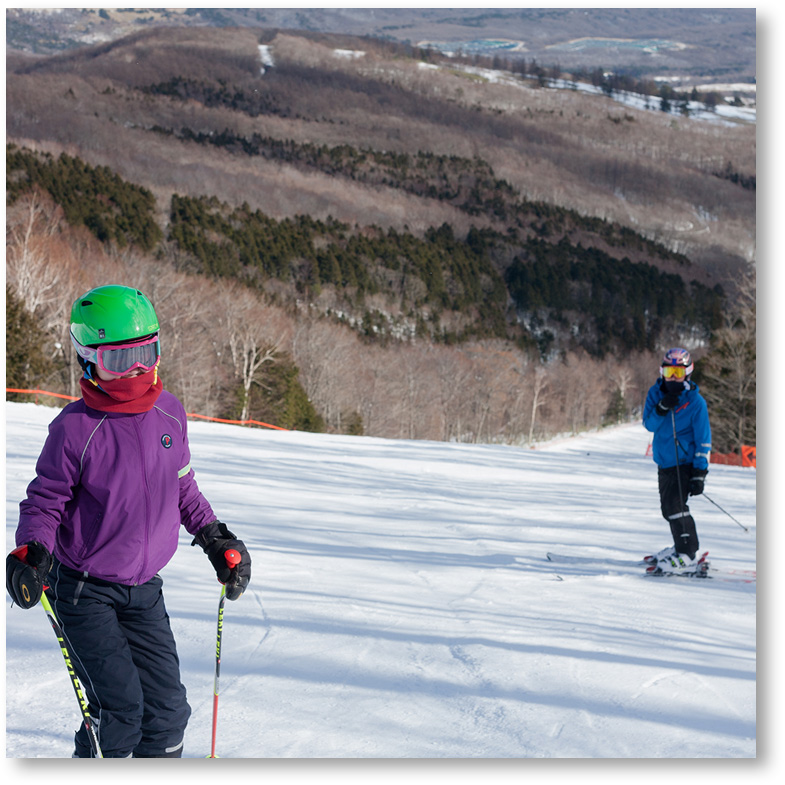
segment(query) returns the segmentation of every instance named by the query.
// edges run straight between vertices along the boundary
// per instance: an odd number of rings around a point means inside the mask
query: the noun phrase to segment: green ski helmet
[[[108,285],[92,289],[74,301],[71,311],[71,339],[83,346],[96,346],[102,344],[132,341],[159,332],[159,324],[153,305],[143,293],[135,288],[117,285]]]

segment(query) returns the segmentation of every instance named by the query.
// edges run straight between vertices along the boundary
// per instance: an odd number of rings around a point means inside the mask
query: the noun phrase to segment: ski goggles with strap
[[[85,361],[93,363],[100,369],[110,374],[121,376],[138,368],[147,371],[152,370],[158,362],[160,355],[160,343],[158,333],[152,335],[134,342],[101,345],[97,347],[82,346],[71,333],[71,338],[77,352]]]
[[[688,369],[683,366],[663,366],[661,369],[661,374],[664,379],[669,380],[682,380],[686,378]]]

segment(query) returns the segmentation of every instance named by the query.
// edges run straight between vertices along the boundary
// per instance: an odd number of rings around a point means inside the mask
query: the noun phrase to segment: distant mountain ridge
[[[640,73],[687,77],[699,81],[749,82],[755,79],[755,8],[539,8],[403,8],[359,8],[195,9],[6,9],[8,48],[43,54],[113,40],[134,31],[158,26],[247,27],[365,36],[422,46],[429,42],[440,48],[492,54],[499,49],[499,41],[509,42],[504,51],[535,59],[546,66],[622,68]],[[630,42],[645,42],[658,39],[661,46],[629,46]]]
[[[423,61],[406,46],[339,36],[293,35],[249,28],[143,28],[128,37],[43,58],[9,53],[7,80],[7,138],[77,152],[90,163],[112,166],[122,177],[155,190],[212,196],[238,205],[245,201],[277,218],[299,213],[351,222],[424,228],[448,222],[464,233],[472,225],[450,204],[409,187],[404,198],[399,185],[373,181],[373,198],[357,179],[335,188],[329,168],[309,166],[308,184],[262,156],[247,159],[249,140],[266,138],[294,148],[352,149],[438,158],[479,159],[498,183],[504,182],[527,201],[548,203],[615,222],[692,259],[701,270],[725,271],[754,255],[754,193],[735,186],[755,178],[755,127],[717,129],[658,111],[631,111],[603,98],[539,89],[537,80],[490,81],[491,72]],[[474,216],[480,228],[500,220],[492,210]],[[203,143],[191,165],[195,139],[210,140],[215,150],[208,155]],[[227,177],[243,148],[248,164]],[[219,137],[236,140],[235,148],[215,146]],[[206,167],[205,175],[191,183],[195,166]],[[344,50],[363,53],[358,59],[336,56]],[[275,65],[262,66],[260,45]],[[275,199],[269,189],[269,177],[275,178]],[[384,204],[395,195],[396,206]]]

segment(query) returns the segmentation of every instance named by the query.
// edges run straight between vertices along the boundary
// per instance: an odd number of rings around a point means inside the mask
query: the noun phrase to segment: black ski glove
[[[677,404],[681,393],[666,392],[663,397],[658,403],[656,407],[656,413],[661,416],[666,416]]]
[[[226,597],[230,600],[236,600],[242,595],[250,580],[251,574],[251,558],[243,542],[237,538],[224,524],[218,521],[214,521],[200,529],[195,536],[192,544],[201,546],[215,569],[219,581],[226,586]],[[240,563],[233,567],[227,562],[226,552],[232,550],[237,551],[241,558]]]
[[[708,473],[708,470],[701,470],[693,469],[689,481],[689,495],[694,496],[701,495],[704,490],[705,478]]]
[[[29,609],[39,602],[44,588],[44,582],[52,566],[52,556],[45,546],[37,542],[31,542],[17,548],[8,555],[6,564],[7,582],[7,590],[14,603],[25,609]]]

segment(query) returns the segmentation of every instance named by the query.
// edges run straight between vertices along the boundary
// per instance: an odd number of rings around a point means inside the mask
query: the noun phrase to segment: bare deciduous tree
[[[445,441],[460,440],[466,425],[462,402],[466,395],[467,386],[472,376],[471,365],[466,354],[452,347],[432,346],[430,350],[434,358],[432,365],[436,374],[436,381],[433,395],[437,403],[438,413],[441,423],[440,434],[437,438]]]
[[[218,310],[217,325],[220,329],[220,336],[229,350],[233,369],[240,386],[240,419],[248,419],[252,386],[259,383],[258,373],[264,364],[274,362],[286,337],[287,326],[279,310],[265,307],[251,291],[232,282],[219,282],[216,286],[218,290],[215,300]]]
[[[535,426],[538,409],[544,404],[543,396],[549,385],[549,381],[546,368],[542,366],[538,366],[535,370],[533,376],[531,414],[527,443],[531,445],[534,438]]]
[[[704,383],[701,390],[709,405],[714,442],[721,450],[735,448],[741,454],[742,445],[756,443],[756,271],[752,265],[739,282],[738,295],[735,307],[726,317],[724,326],[715,332],[711,350],[704,360],[701,370]]]
[[[6,229],[6,267],[7,281],[50,339],[51,344],[43,349],[52,358],[59,356],[63,362],[64,376],[62,380],[69,394],[74,394],[78,375],[69,336],[69,324],[70,308],[74,298],[79,295],[79,264],[68,242],[61,237],[62,211],[45,195],[33,190],[14,204],[8,211]]]
[[[359,361],[359,341],[353,333],[327,320],[307,315],[300,318],[293,332],[291,344],[292,357],[300,370],[300,381],[309,399],[331,429],[342,430],[342,418],[346,412],[359,410],[357,403],[357,385],[363,370]]]

